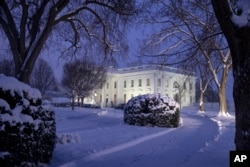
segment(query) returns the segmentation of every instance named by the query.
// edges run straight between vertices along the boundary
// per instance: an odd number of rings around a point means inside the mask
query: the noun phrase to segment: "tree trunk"
[[[15,64],[15,74],[18,80],[28,84],[30,83],[30,77],[32,73],[35,63],[42,49],[45,42],[48,37],[50,32],[51,32],[51,25],[48,26],[48,27],[44,29],[43,34],[40,38],[37,37],[32,43],[30,47],[20,51],[12,50],[13,57]],[[21,41],[24,42],[26,41]],[[13,45],[12,43],[11,46]]]
[[[226,93],[226,84],[224,83],[223,82],[219,88],[219,116],[228,116],[227,108]]]
[[[199,107],[199,112],[205,113],[204,112],[204,92],[202,89],[200,92],[200,97],[199,102],[200,100]]]
[[[15,63],[15,72],[16,78],[20,81],[25,83],[28,84],[30,83],[30,78],[35,64],[40,52],[42,48],[42,46],[41,46],[34,48],[30,56],[28,52],[27,53],[22,55],[21,57],[26,57],[22,59],[18,57],[16,58],[13,56],[16,59],[18,59],[18,61],[14,61]]]
[[[236,122],[235,126],[236,128],[235,138],[236,150],[250,151],[250,27],[238,27],[232,22],[231,18],[232,14],[229,2],[228,0],[212,0],[212,4],[217,18],[222,30],[225,35],[228,42],[231,53],[233,65],[233,73],[234,79],[233,94],[235,106],[235,110]]]
[[[85,106],[84,105],[84,97],[81,97],[81,107]]]
[[[18,80],[27,84],[31,83],[30,82],[30,79],[32,72],[36,59],[34,61],[33,59],[31,63],[31,60],[24,65],[25,64],[15,63],[15,75]],[[22,67],[23,66],[25,67]]]
[[[235,75],[233,93],[234,100],[235,104],[236,124],[236,130],[235,139],[236,149],[239,150],[245,150],[250,151],[250,81],[249,77],[243,77],[239,75]],[[249,70],[250,64],[250,62],[247,68]],[[248,70],[248,76],[250,76],[249,72]]]
[[[238,44],[235,48],[232,53],[233,57],[233,70],[234,80],[233,95],[235,104],[236,124],[236,130],[235,139],[236,149],[239,150],[243,150],[250,151],[250,29],[246,27],[246,31],[243,29],[240,34],[239,32],[240,38],[240,40]]]
[[[16,76],[18,80],[27,84],[31,83],[30,82],[31,73],[27,72],[20,72],[19,75]]]
[[[77,104],[79,108],[80,106],[80,97],[77,97]]]
[[[72,110],[74,110],[74,104],[75,106],[74,101],[74,95],[72,98],[71,107],[72,105]]]

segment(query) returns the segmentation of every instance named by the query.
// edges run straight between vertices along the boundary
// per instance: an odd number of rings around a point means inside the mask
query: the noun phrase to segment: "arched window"
[[[179,86],[178,82],[174,82],[173,87],[174,88],[179,88]]]

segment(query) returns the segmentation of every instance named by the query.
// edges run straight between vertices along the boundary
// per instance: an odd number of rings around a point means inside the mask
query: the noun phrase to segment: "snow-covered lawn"
[[[181,110],[182,124],[179,128],[140,127],[124,124],[123,119],[123,111],[112,109],[98,109],[76,108],[75,112],[68,108],[54,108],[56,115],[58,141],[50,166],[53,167],[59,166],[66,167],[105,167],[103,166],[114,167],[122,166],[127,167],[167,167],[180,167],[178,166],[186,167],[190,166],[194,167],[198,166],[209,167],[229,167],[229,151],[234,149],[234,116],[228,117],[217,117],[217,112],[207,111],[206,114],[199,114],[196,107],[188,107]]]

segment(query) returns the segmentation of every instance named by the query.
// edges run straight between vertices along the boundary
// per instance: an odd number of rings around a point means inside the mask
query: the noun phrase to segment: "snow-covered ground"
[[[75,112],[68,108],[54,108],[56,115],[58,142],[54,151],[53,158],[49,167],[55,167],[59,166],[64,167],[102,167],[106,166],[111,167],[117,167],[121,166],[128,167],[167,167],[187,167],[191,166],[194,167],[198,166],[209,167],[229,167],[229,151],[234,149],[234,116],[228,117],[217,117],[218,112],[208,111],[204,114],[197,113],[197,107],[188,107],[181,110],[182,124],[179,128],[140,127],[128,125],[123,123],[123,111],[112,109],[98,109],[76,108]]]

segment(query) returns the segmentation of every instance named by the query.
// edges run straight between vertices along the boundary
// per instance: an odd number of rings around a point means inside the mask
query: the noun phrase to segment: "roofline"
[[[118,74],[132,72],[136,72],[150,70],[159,70],[163,71],[176,73],[181,74],[189,75],[191,76],[195,76],[195,72],[190,71],[186,70],[184,70],[176,68],[163,65],[145,65],[141,66],[137,66],[124,68],[114,68],[113,66],[109,66],[107,69],[107,72],[118,73]]]

